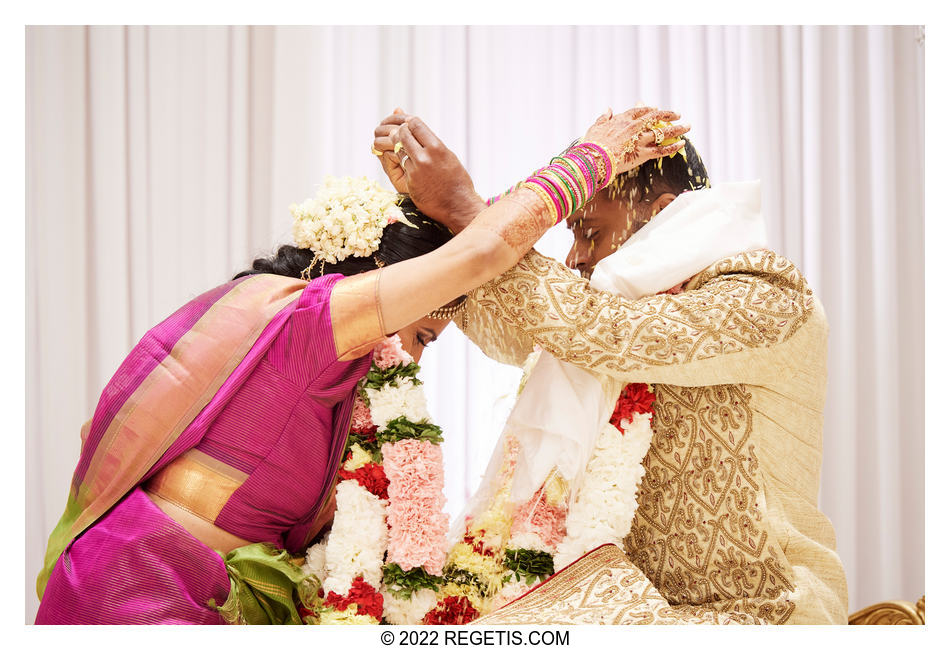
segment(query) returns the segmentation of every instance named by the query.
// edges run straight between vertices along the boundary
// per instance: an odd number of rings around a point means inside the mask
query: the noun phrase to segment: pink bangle
[[[560,222],[569,213],[568,199],[562,189],[556,182],[545,175],[545,170],[543,169],[538,173],[530,178],[533,182],[544,188],[552,198],[557,209],[555,224]]]
[[[549,166],[562,172],[563,174],[562,180],[567,183],[574,192],[576,197],[575,204],[571,210],[572,212],[578,209],[584,202],[584,196],[583,191],[575,177],[574,172],[563,165],[563,164],[554,162]]]
[[[601,157],[605,164],[606,170],[604,181],[597,187],[597,190],[603,189],[607,185],[613,180],[613,171],[615,168],[612,157],[606,149],[597,143],[588,141],[580,144],[576,147],[581,148],[588,147],[595,150]]]
[[[595,192],[595,181],[588,166],[584,162],[577,154],[569,152],[562,157],[573,162],[581,172],[587,184],[587,192],[588,202]]]
[[[548,191],[540,184],[529,179],[522,184],[522,186],[536,194],[544,203],[551,218],[551,227],[559,223],[558,212],[555,202]]]

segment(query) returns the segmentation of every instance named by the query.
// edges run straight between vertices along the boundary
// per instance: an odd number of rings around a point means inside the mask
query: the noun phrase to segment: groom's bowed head
[[[651,160],[627,172],[618,175],[610,185],[600,192],[584,207],[565,221],[574,235],[574,243],[564,263],[589,279],[596,264],[615,251],[654,216],[666,207],[681,193],[710,187],[706,169],[696,149],[689,140],[683,137],[687,145],[672,156]]]

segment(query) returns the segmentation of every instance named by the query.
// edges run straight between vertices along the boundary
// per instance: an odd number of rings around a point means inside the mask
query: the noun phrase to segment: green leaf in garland
[[[383,566],[383,583],[389,587],[389,591],[392,595],[401,599],[409,599],[414,592],[423,589],[429,589],[436,591],[446,582],[442,577],[430,575],[420,566],[407,571],[403,570],[397,563],[388,563]]]
[[[361,434],[349,432],[346,443],[346,449],[350,450],[353,444],[356,444],[369,453],[372,458],[374,463],[382,463],[382,456],[379,442],[370,442]],[[343,462],[345,462],[349,452],[344,452],[344,458]]]
[[[466,570],[450,565],[443,570],[443,579],[446,584],[451,583],[459,585],[470,585],[476,588],[481,595],[485,596],[488,592],[487,586],[483,584],[476,575]]]
[[[423,382],[416,377],[421,368],[414,362],[408,363],[401,363],[395,366],[384,368],[380,368],[374,363],[366,377],[362,387],[361,395],[369,388],[378,390],[385,385],[398,386],[396,379],[400,377],[406,377],[412,380],[413,385],[419,385]]]
[[[425,440],[435,444],[443,443],[442,431],[440,427],[428,421],[417,423],[411,422],[404,415],[388,422],[385,429],[376,433],[376,438],[379,445],[388,442],[395,442],[405,439]]]
[[[536,580],[546,578],[554,573],[553,558],[551,554],[543,551],[524,549],[506,549],[503,563],[506,568],[513,572],[516,581],[520,581],[524,575],[528,586],[532,585]]]

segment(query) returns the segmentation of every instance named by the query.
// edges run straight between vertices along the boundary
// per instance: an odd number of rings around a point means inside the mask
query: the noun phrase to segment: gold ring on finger
[[[657,127],[652,127],[651,130],[653,132],[655,143],[655,145],[659,147],[664,139],[665,139],[663,133],[661,129]]]
[[[393,150],[394,154],[398,154],[403,148],[403,144],[400,142],[396,142]]]
[[[383,152],[376,149],[375,146],[371,146],[371,152],[374,156],[381,157],[383,154]]]

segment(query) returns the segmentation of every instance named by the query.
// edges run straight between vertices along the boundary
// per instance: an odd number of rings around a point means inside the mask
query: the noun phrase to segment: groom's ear
[[[672,193],[667,192],[660,195],[654,202],[657,212],[661,211],[671,203],[676,197],[676,195]]]

